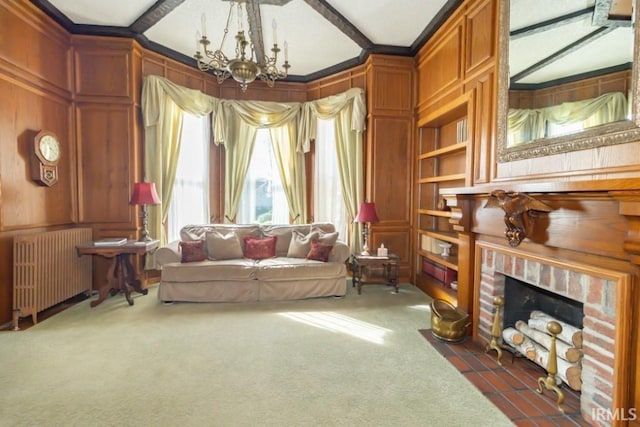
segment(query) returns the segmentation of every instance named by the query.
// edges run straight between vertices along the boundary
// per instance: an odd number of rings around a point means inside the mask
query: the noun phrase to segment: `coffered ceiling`
[[[281,50],[286,40],[290,65],[288,80],[307,82],[352,67],[363,62],[371,52],[413,56],[462,0],[245,0],[245,11],[255,23],[256,41],[269,49],[274,41],[273,21],[277,23],[277,39]],[[634,0],[510,0],[511,17],[510,21],[511,39],[509,51],[511,81],[517,85],[537,85],[560,81],[570,76],[581,75],[631,66],[633,35],[630,16]],[[110,35],[136,38],[145,47],[195,67],[196,32],[203,33],[201,16],[205,17],[206,31],[212,50],[220,46],[230,6],[230,0],[30,0],[74,34]],[[229,56],[234,56],[234,36],[238,26],[232,21],[223,51]]]
[[[353,66],[364,61],[369,53],[384,53],[413,56],[446,17],[460,4],[460,0],[246,0],[245,10],[251,13],[257,13],[264,46],[270,49],[274,39],[273,21],[277,22],[277,38],[280,48],[287,41],[290,68],[289,72],[291,81],[309,81]],[[229,0],[30,0],[75,34],[112,35],[134,37],[145,46],[182,62],[195,66],[196,32],[202,33],[202,17],[204,13],[207,33],[213,49],[219,47],[227,19],[230,4]],[[237,29],[236,23],[232,21],[224,50],[228,57],[234,54],[234,36]]]

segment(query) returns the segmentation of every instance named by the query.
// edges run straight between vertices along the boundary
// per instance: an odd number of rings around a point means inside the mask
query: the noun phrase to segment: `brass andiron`
[[[497,363],[502,366],[501,360],[502,354],[502,349],[500,344],[499,339],[501,335],[501,329],[500,310],[504,303],[504,298],[501,296],[496,296],[493,301],[495,308],[495,313],[492,327],[491,336],[492,337],[490,341],[485,348],[485,353],[489,353],[488,352],[493,349],[497,352]]]
[[[557,360],[556,341],[557,337],[562,331],[562,327],[557,321],[552,321],[547,324],[547,328],[551,335],[551,342],[549,350],[549,356],[546,369],[548,374],[546,378],[542,377],[538,378],[538,387],[536,390],[539,394],[543,394],[544,389],[551,390],[557,394],[557,404],[559,411],[563,414],[565,413],[561,405],[564,401],[564,392],[558,387],[556,378],[557,370]]]

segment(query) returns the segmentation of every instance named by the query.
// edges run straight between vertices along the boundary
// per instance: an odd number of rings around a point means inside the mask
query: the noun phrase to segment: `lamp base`
[[[138,242],[150,242],[154,240],[148,235],[144,235],[144,231],[143,233],[138,240]]]
[[[142,229],[138,242],[149,242],[154,240],[149,236],[148,225],[148,214],[146,210],[146,206],[142,204],[142,210],[141,208],[140,216],[142,220]]]

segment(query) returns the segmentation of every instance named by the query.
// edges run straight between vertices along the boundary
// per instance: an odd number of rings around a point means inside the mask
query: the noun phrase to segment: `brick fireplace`
[[[494,317],[493,299],[497,296],[504,296],[505,278],[509,276],[548,291],[582,303],[584,315],[583,335],[582,388],[580,401],[581,413],[586,420],[598,425],[609,425],[612,417],[603,417],[602,414],[616,414],[627,405],[627,381],[625,373],[619,368],[626,365],[629,355],[623,342],[630,332],[630,278],[628,274],[573,262],[561,261],[529,253],[523,250],[478,241],[476,247],[476,265],[480,267],[475,273],[476,293],[474,299],[474,338],[480,341],[488,341]]]

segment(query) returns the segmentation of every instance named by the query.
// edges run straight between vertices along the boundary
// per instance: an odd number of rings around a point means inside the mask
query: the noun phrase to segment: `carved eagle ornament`
[[[502,208],[505,214],[504,221],[506,225],[505,234],[509,243],[513,247],[518,246],[522,240],[526,237],[526,230],[523,216],[526,212],[530,217],[534,217],[533,211],[550,212],[552,209],[544,203],[526,194],[517,192],[507,192],[503,190],[495,190],[490,193],[487,201],[484,207],[498,207]]]

